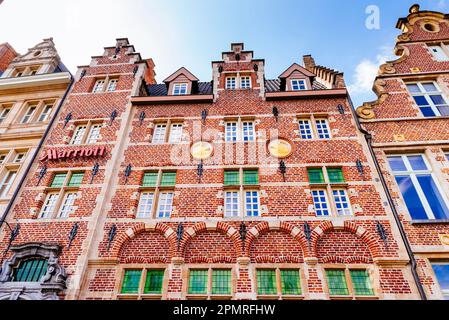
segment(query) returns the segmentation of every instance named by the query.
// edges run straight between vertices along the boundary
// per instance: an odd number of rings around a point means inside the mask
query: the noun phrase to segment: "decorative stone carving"
[[[61,249],[60,245],[50,245],[35,243],[30,243],[11,247],[14,256],[8,260],[4,262],[0,274],[0,300],[59,300],[58,293],[62,292],[66,287],[66,282],[67,276],[64,268],[59,263],[58,259]],[[48,265],[46,273],[39,282],[13,282],[12,277],[13,271],[23,259],[32,258],[32,257],[47,258]]]
[[[377,94],[378,98],[376,101],[368,102],[363,104],[361,107],[357,108],[356,112],[357,112],[358,116],[363,119],[371,119],[375,118],[375,114],[374,109],[375,106],[384,102],[388,96],[388,94],[385,90],[385,85],[386,85],[385,81],[381,79],[377,79],[374,84],[374,88],[373,89],[376,94]]]

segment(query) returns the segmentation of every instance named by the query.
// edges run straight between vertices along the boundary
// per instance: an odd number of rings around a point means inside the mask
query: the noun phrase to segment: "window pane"
[[[169,143],[180,143],[182,139],[183,129],[183,125],[181,124],[172,124],[171,127],[169,141]]]
[[[140,199],[137,213],[136,217],[139,218],[150,218],[151,216],[154,200],[154,193],[142,193]]]
[[[319,169],[308,169],[308,174],[310,183],[312,184],[321,183],[325,183],[323,171],[320,167]]]
[[[407,84],[407,86],[408,90],[412,93],[420,93],[421,91],[417,84]]]
[[[68,184],[69,187],[79,187],[81,185],[84,175],[84,173],[73,173]]]
[[[432,176],[430,175],[418,175],[417,178],[422,189],[436,219],[449,219],[449,210],[444,201],[443,197],[439,191],[437,186]]]
[[[242,123],[243,129],[243,140],[247,142],[248,141],[254,141],[255,139],[254,130],[254,123],[252,122],[244,122]]]
[[[417,155],[419,156],[407,156],[408,159],[413,170],[416,171],[424,170],[428,170],[427,166],[422,155]]]
[[[163,172],[162,175],[161,182],[161,186],[175,186],[176,184],[176,172]]]
[[[430,95],[430,97],[432,101],[435,105],[446,105],[446,102],[445,102],[443,97],[440,95]]]
[[[74,203],[76,199],[77,194],[75,193],[67,193],[64,198],[59,215],[60,218],[66,218],[71,214],[73,209],[74,209]]]
[[[240,175],[239,171],[225,171],[224,176],[224,184],[228,186],[233,185],[240,185]]]
[[[315,210],[317,216],[326,216],[330,215],[329,206],[327,198],[326,191],[322,190],[314,190],[313,189],[312,194]]]
[[[247,185],[255,185],[259,184],[259,179],[258,170],[244,170],[243,174],[244,176],[244,184]]]
[[[237,123],[235,122],[228,122],[227,124],[226,122],[226,127],[225,138],[227,142],[233,142],[237,141]]]
[[[13,282],[39,282],[43,276],[47,273],[48,261],[44,259],[36,258],[31,258],[33,259],[25,260],[20,262],[18,268],[14,269],[12,279]]]
[[[327,169],[328,174],[330,183],[344,183],[345,181],[342,170],[341,168],[329,168],[331,169]]]
[[[154,144],[158,144],[165,143],[165,139],[167,127],[165,124],[157,124],[154,130],[152,143]]]
[[[435,85],[431,82],[427,82],[429,83],[422,83],[423,89],[424,87],[425,92],[434,92],[439,91]]]
[[[418,220],[428,219],[428,217],[421,201],[419,197],[416,189],[410,177],[408,176],[396,176],[396,180],[405,202],[407,206],[409,212],[413,219]]]
[[[449,300],[449,263],[447,264],[433,264],[432,266],[443,295],[445,300]]]
[[[169,218],[171,214],[172,210],[173,200],[173,193],[169,192],[167,193],[161,193],[159,197],[159,202],[157,218]]]
[[[261,295],[273,295],[277,294],[276,278],[276,274],[275,270],[257,270],[257,276],[258,294]]]
[[[145,173],[143,178],[142,185],[144,187],[156,187],[157,184],[158,174],[157,172],[148,172],[150,173]]]
[[[189,281],[189,288],[188,293],[191,294],[207,294],[207,288],[208,270],[190,270]]]
[[[85,133],[87,128],[87,126],[78,126],[76,129],[72,139],[71,144],[76,145],[77,145],[81,144]]]
[[[90,130],[89,135],[86,142],[88,144],[93,144],[97,142],[100,139],[101,125],[93,125]]]
[[[374,295],[374,291],[373,291],[369,274],[366,270],[351,270],[350,273],[354,290],[355,295],[362,296],[370,296]]]
[[[312,139],[313,137],[312,130],[310,122],[310,120],[299,120],[299,127],[300,135],[302,139]]]
[[[329,126],[327,120],[316,120],[316,123],[317,131],[319,139],[330,139],[330,131]]]
[[[235,217],[239,215],[239,193],[237,192],[226,192],[225,195],[225,213],[224,213],[226,217]]]
[[[127,270],[125,271],[124,280],[123,278],[121,293],[124,294],[137,294],[139,293],[139,289],[140,281],[142,273],[142,270]]]
[[[213,270],[212,273],[212,294],[219,294],[230,295],[231,293],[231,270]]]
[[[449,116],[449,106],[445,105],[446,106],[437,106],[438,111],[440,112],[441,116]]]
[[[392,170],[392,171],[397,172],[403,171],[407,171],[407,169],[403,160],[402,157],[398,156],[399,157],[388,157],[388,161]]]
[[[163,279],[164,275],[164,270],[148,270],[147,272],[145,285],[144,290],[144,294],[161,294],[162,292]]]
[[[414,99],[418,106],[428,106],[429,104],[429,103],[424,96],[414,96]]]
[[[349,295],[349,291],[348,289],[344,270],[326,270],[326,275],[329,289],[329,293],[331,296],[340,295]]]
[[[436,115],[432,108],[428,107],[421,107],[420,109],[424,117],[432,117],[436,116]]]
[[[348,196],[346,190],[333,190],[334,201],[336,206],[337,212],[337,214],[341,216],[345,216],[352,215],[352,212]]]
[[[250,216],[254,217],[259,216],[259,193],[256,191],[247,191],[249,192],[245,192],[245,212],[246,216]]]
[[[40,218],[46,219],[44,218],[49,218],[52,213],[54,212],[56,204],[58,197],[59,194],[58,194],[52,193],[54,194],[48,194],[41,211]]]
[[[282,294],[287,295],[301,295],[302,293],[301,287],[300,284],[300,277],[299,270],[281,270],[281,276]]]
[[[65,180],[67,176],[67,173],[59,173],[61,174],[56,174],[53,179],[52,183],[50,187],[55,188],[62,187],[64,184]]]

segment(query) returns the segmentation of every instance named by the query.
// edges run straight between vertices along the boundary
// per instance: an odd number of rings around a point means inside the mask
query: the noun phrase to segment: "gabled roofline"
[[[168,83],[172,81],[178,76],[181,74],[183,74],[191,81],[199,81],[199,79],[195,76],[187,69],[185,67],[181,67],[176,71],[164,80],[163,81],[164,83]]]
[[[316,77],[316,75],[305,68],[296,63],[293,63],[290,67],[285,70],[279,77],[280,79],[289,77],[295,70],[296,70],[304,74],[305,76],[310,77]]]

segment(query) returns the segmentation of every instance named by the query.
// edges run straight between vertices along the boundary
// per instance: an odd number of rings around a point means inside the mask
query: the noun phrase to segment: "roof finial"
[[[420,5],[418,4],[414,4],[410,7],[409,12],[410,14],[419,12],[420,8]]]

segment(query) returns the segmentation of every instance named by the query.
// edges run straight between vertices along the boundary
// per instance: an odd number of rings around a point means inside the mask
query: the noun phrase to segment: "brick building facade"
[[[410,7],[410,14],[405,18],[400,19],[397,26],[403,33],[398,37],[395,49],[398,59],[382,65],[374,85],[379,100],[365,104],[357,110],[362,126],[371,136],[370,140],[400,222],[407,236],[410,247],[416,260],[418,274],[428,299],[449,299],[449,200],[449,128],[448,123],[449,109],[448,90],[449,74],[449,17],[443,13],[428,11],[422,11],[418,5]]]
[[[90,65],[79,67],[74,84],[26,180],[7,217],[12,229],[19,223],[20,231],[12,237],[8,229],[4,229],[0,241],[2,249],[7,249],[0,278],[0,299],[278,299],[419,299],[408,256],[375,166],[349,100],[342,73],[315,64],[311,56],[304,56],[303,66],[293,63],[277,79],[265,80],[264,60],[256,58],[239,43],[231,45],[231,51],[222,53],[222,60],[212,62],[212,82],[202,82],[185,68],[180,68],[160,84],[154,82],[154,61],[143,60],[126,39],[118,39],[115,47],[106,47],[103,55],[93,57]]]

